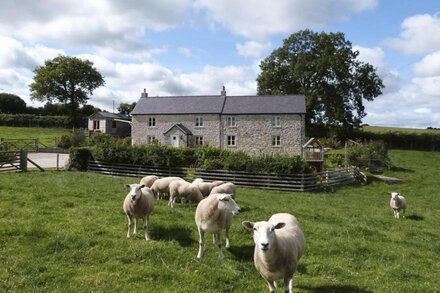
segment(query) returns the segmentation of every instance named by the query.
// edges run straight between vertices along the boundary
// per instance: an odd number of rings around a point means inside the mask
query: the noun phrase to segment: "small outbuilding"
[[[314,138],[310,138],[303,146],[303,157],[305,162],[311,167],[314,172],[320,172],[324,171],[325,167],[324,153],[324,149],[318,139]]]
[[[88,117],[88,130],[90,135],[101,133],[107,133],[115,137],[126,137],[131,135],[131,117],[120,114],[105,112],[97,112]]]

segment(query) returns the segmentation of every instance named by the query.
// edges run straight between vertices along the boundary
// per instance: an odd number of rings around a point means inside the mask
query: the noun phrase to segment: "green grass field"
[[[41,143],[49,147],[52,147],[56,146],[55,139],[70,133],[70,130],[66,129],[54,128],[38,128],[16,127],[0,126],[0,138],[13,139],[34,139],[39,138]]]
[[[440,130],[430,129],[426,129],[406,128],[386,127],[378,126],[364,126],[360,129],[365,132],[380,133],[392,133],[413,134],[431,134],[440,135]]]
[[[440,200],[438,177],[440,153],[405,151],[391,151],[390,155],[394,165],[400,168],[386,173],[404,180],[403,184],[390,186],[376,180],[365,186],[352,186],[339,189],[333,193],[294,193],[238,188],[237,201],[243,212],[235,218],[231,231],[232,247],[226,251],[224,261],[219,260],[210,236],[208,240],[204,259],[197,261],[198,236],[194,220],[195,206],[176,204],[175,209],[169,209],[164,201],[157,201],[151,220],[150,235],[154,240],[147,243],[143,238],[143,230],[134,238],[126,239],[126,218],[122,211],[122,203],[127,191],[122,184],[136,182],[135,178],[110,177],[92,173],[57,171],[0,174],[0,292],[268,292],[266,285],[253,266],[253,243],[251,234],[240,226],[241,221],[268,219],[271,214],[278,212],[291,212],[301,221],[307,241],[307,248],[294,279],[295,292],[436,292],[440,286]],[[407,197],[408,207],[406,218],[396,220],[388,205],[389,199],[386,191],[399,191]]]

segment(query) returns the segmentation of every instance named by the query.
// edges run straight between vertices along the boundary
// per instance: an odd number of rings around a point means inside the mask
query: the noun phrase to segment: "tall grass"
[[[225,252],[225,260],[220,261],[210,236],[204,258],[197,261],[198,237],[194,220],[195,205],[176,205],[174,209],[169,209],[164,201],[158,201],[151,217],[150,235],[154,240],[147,243],[143,238],[143,230],[134,238],[126,239],[126,219],[122,211],[122,202],[126,194],[123,184],[134,182],[134,178],[114,178],[91,173],[57,171],[49,172],[7,173],[0,176],[0,292],[7,292],[267,292],[266,284],[253,267],[253,243],[251,234],[240,226],[242,220],[262,220],[277,212],[291,212],[301,221],[307,241],[307,248],[294,279],[295,292],[433,292],[440,288],[440,233],[438,227],[440,220],[439,185],[437,177],[440,159],[440,153],[400,151],[390,151],[391,161],[399,167],[387,174],[404,179],[403,185],[390,186],[376,180],[363,187],[353,186],[340,189],[333,193],[294,193],[238,188],[237,200],[243,212],[235,218],[231,231],[232,247]],[[407,217],[396,221],[388,205],[389,197],[387,191],[401,191],[408,199]]]

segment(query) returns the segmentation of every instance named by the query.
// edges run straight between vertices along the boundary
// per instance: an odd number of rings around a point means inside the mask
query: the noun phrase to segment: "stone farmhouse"
[[[272,153],[281,153],[293,155],[301,155],[305,137],[305,99],[304,95],[266,96],[227,96],[224,87],[220,95],[200,96],[183,96],[149,97],[145,90],[132,113],[132,144],[150,144],[156,141],[162,145],[178,147],[185,146],[197,147],[207,145],[233,150],[242,150],[251,154]]]

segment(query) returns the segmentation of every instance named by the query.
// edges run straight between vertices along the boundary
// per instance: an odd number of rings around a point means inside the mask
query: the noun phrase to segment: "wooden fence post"
[[[39,150],[39,138],[36,138],[35,141],[35,146],[37,153]]]
[[[27,151],[22,149],[20,151],[20,169],[24,172],[28,171],[27,170]]]

